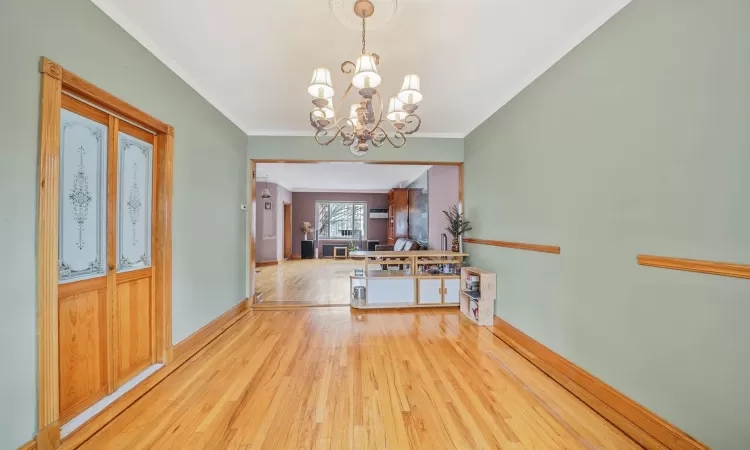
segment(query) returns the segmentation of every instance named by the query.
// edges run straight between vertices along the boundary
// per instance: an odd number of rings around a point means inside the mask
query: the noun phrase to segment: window
[[[336,202],[318,201],[316,204],[316,223],[319,239],[327,239],[358,240],[367,238],[367,205],[363,202]]]

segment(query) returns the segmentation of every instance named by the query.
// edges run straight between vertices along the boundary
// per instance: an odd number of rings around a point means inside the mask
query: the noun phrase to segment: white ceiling
[[[400,165],[368,164],[352,162],[330,163],[260,163],[256,165],[256,171],[257,177],[268,177],[269,182],[278,184],[292,191],[343,192],[387,192],[401,183],[405,186],[413,181],[431,167],[427,165]]]
[[[349,80],[339,70],[342,61],[355,59],[360,51],[360,33],[339,24],[329,9],[329,0],[91,0],[249,135],[300,135],[313,134],[307,117],[312,104],[306,90],[314,67],[325,66],[331,70],[338,100]],[[472,130],[629,2],[625,0],[400,0],[395,19],[368,34],[368,50],[380,54],[381,90],[386,99],[397,92],[406,73],[420,73],[424,97],[419,110],[423,122],[419,136],[462,137]]]

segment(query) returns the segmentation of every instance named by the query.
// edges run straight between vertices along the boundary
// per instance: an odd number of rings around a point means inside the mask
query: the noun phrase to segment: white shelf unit
[[[452,273],[428,273],[424,268],[449,265],[453,267],[460,265],[466,254],[441,251],[414,251],[404,252],[388,251],[370,252],[359,251],[351,252],[349,256],[363,259],[363,269],[361,274],[350,273],[350,293],[357,286],[364,286],[366,290],[366,299],[351,299],[351,307],[359,309],[377,308],[442,307],[455,307],[459,305],[460,297],[460,275]],[[400,270],[384,270],[384,268],[396,268]]]
[[[485,270],[474,267],[463,267],[461,270],[461,277],[462,289],[460,295],[460,311],[471,320],[478,325],[483,326],[492,326],[494,322],[494,306],[496,298],[496,274]],[[479,291],[469,291],[465,289],[467,278],[471,275],[476,275],[480,277]]]

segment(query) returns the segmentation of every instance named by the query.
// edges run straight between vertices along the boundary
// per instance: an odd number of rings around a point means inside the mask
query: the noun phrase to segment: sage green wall
[[[747,449],[750,442],[750,388],[747,381],[750,370],[750,281],[637,266],[636,254],[650,254],[750,264],[750,1],[635,0],[468,136],[465,142],[465,193],[467,218],[474,223],[473,237],[562,246],[560,256],[467,244],[473,264],[498,272],[497,315],[715,449]]]
[[[246,135],[225,118],[88,0],[0,0],[0,212],[0,287],[0,360],[3,368],[0,372],[0,449],[14,448],[34,437],[36,426],[36,272],[35,245],[36,237],[39,94],[40,78],[38,67],[40,56],[47,56],[77,74],[175,127],[173,246],[173,336],[176,343],[244,299],[245,246],[236,244],[245,241],[245,214],[238,206],[246,201]]]
[[[321,146],[317,144],[312,136],[279,137],[273,136],[249,136],[248,141],[248,154],[250,158],[267,159],[338,160],[367,161],[417,161],[440,162],[462,162],[464,155],[464,139],[456,139],[408,137],[406,145],[400,149],[395,149],[387,143],[380,148],[370,147],[369,153],[363,157],[355,156],[338,142],[334,142],[328,146]]]

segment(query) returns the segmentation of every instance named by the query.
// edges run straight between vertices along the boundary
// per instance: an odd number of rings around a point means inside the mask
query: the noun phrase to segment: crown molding
[[[248,136],[257,137],[313,137],[315,133],[314,131],[252,131],[247,132]],[[418,132],[410,136],[406,140],[413,138],[434,138],[457,139],[461,139],[465,137],[467,133],[430,133]]]
[[[240,120],[212,96],[208,94],[208,91],[199,83],[166,52],[153,42],[149,36],[138,26],[134,23],[123,13],[117,7],[115,3],[102,0],[91,0],[96,6],[152,54],[223,115],[247,135],[250,128]]]
[[[293,188],[288,190],[293,192],[308,193],[348,193],[371,194],[386,194],[390,191],[388,189],[384,190],[380,189],[370,190],[362,190],[340,189],[323,189],[301,188]]]
[[[148,35],[123,14],[114,3],[104,0],[91,0],[94,4],[157,58],[214,107],[248,136],[257,137],[283,137],[314,136],[314,131],[275,131],[253,130],[231,113],[219,102],[199,83],[169,55],[151,40]],[[553,66],[628,4],[632,0],[622,0],[622,4],[617,4],[591,20],[563,45],[549,55],[549,58],[542,59],[543,64],[537,65],[511,89],[507,90],[500,98],[496,105],[489,109],[482,119],[466,133],[433,133],[419,132],[412,137],[420,138],[462,139],[466,137],[543,74]]]
[[[496,107],[494,107],[467,133],[463,136],[467,136],[503,107],[521,92],[552,67],[616,14],[631,2],[631,0],[623,0],[621,4],[616,5],[593,18],[574,35],[547,58],[542,59],[540,64],[537,65],[511,89],[507,90],[499,100]]]

